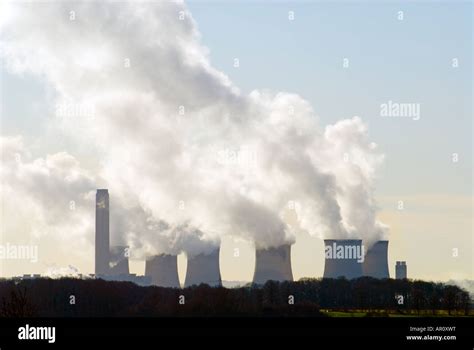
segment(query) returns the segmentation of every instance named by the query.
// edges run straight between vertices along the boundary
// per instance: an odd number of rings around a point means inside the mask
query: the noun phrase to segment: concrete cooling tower
[[[376,242],[367,252],[363,265],[363,275],[379,279],[390,278],[389,274],[388,261],[388,241],[386,240]]]
[[[262,249],[256,249],[256,256],[255,269],[253,279],[253,283],[262,284],[269,280],[280,281],[293,281],[291,262],[291,245],[284,245],[276,248]]]
[[[364,259],[364,251],[361,240],[340,240],[329,239],[324,240],[325,246],[325,259],[324,278],[333,278],[344,277],[347,279],[357,278],[362,276],[362,263]]]
[[[219,254],[220,248],[217,248],[209,254],[200,254],[194,257],[188,259],[187,265],[187,269],[185,281],[185,287],[202,284],[207,284],[211,286],[222,286],[220,271],[219,260]]]
[[[109,275],[113,276],[124,275],[128,275],[129,273],[128,246],[112,246],[110,249],[109,273]]]
[[[145,266],[145,276],[150,277],[151,279],[151,284],[154,285],[164,287],[180,288],[179,278],[178,274],[177,265],[177,255],[160,254],[147,259]]]

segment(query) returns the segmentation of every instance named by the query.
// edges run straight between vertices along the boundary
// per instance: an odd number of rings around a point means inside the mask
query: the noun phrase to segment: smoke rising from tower
[[[8,4],[18,11],[2,17],[0,54],[10,72],[38,74],[57,92],[57,105],[93,106],[93,118],[55,118],[52,127],[98,155],[96,176],[114,195],[114,210],[130,224],[118,225],[121,244],[130,246],[132,255],[175,254],[183,250],[193,256],[206,255],[224,235],[234,235],[253,242],[257,249],[274,248],[294,243],[294,231],[281,217],[289,201],[301,203],[297,211],[299,228],[319,237],[360,238],[375,241],[384,238],[386,227],[376,220],[372,189],[375,170],[383,158],[368,138],[365,124],[357,117],[321,128],[311,105],[299,95],[283,92],[254,91],[247,95],[241,93],[226,75],[211,66],[208,49],[201,43],[196,24],[183,2],[87,2],[80,5],[80,14],[72,26],[68,16],[70,5],[61,1],[47,4]],[[186,15],[183,21],[177,17],[181,10]]]

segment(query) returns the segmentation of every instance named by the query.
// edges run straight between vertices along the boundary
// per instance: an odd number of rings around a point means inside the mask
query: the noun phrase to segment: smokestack
[[[386,240],[376,242],[367,252],[363,265],[363,275],[368,276],[379,279],[390,278],[389,274],[388,261],[388,241]]]
[[[124,246],[112,246],[110,250],[109,274],[109,275],[113,276],[122,275],[129,275],[129,269],[128,248],[130,247]]]
[[[95,275],[109,275],[109,195],[107,189],[98,189],[96,195],[96,223],[95,230]]]
[[[151,277],[151,284],[154,285],[164,287],[180,288],[177,266],[177,256],[175,255],[162,254],[151,257],[146,261],[145,270],[145,276]]]
[[[256,259],[253,283],[262,284],[269,280],[280,281],[293,281],[291,262],[291,245],[283,245],[276,248],[262,249],[256,249]]]
[[[211,286],[222,286],[219,263],[219,254],[220,248],[218,247],[213,251],[209,254],[200,254],[194,257],[188,259],[187,265],[187,269],[185,281],[185,288],[193,285],[198,285],[202,283],[207,284]]]
[[[329,239],[324,240],[325,246],[325,259],[324,278],[337,278],[342,276],[348,279],[358,278],[362,276],[362,263],[364,259],[364,250],[361,240],[338,240]]]
[[[407,268],[406,261],[396,261],[395,271],[396,275],[396,279],[406,279],[407,277]]]

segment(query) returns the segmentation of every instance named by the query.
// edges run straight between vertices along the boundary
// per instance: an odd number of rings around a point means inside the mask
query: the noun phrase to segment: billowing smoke
[[[82,169],[75,158],[64,152],[49,155],[45,158],[32,158],[21,137],[0,137],[0,153],[1,161],[0,171],[2,224],[0,226],[1,237],[8,242],[16,237],[29,237],[28,241],[19,243],[37,244],[42,239],[47,237],[56,241],[59,246],[70,246],[74,241],[74,249],[70,252],[85,258],[91,250],[93,236],[85,234],[94,230],[94,183],[91,176]]]
[[[67,247],[66,251],[71,253],[71,245],[73,241],[74,252],[81,257],[86,257],[92,253],[90,249],[93,243],[95,196],[97,182],[104,182],[86,171],[73,156],[65,152],[49,155],[45,158],[34,158],[21,137],[2,137],[0,139],[0,156],[1,162],[0,173],[2,225],[0,225],[0,235],[5,239],[12,239],[16,236],[29,237],[31,244],[38,244],[42,238],[47,237],[56,241],[61,246]],[[183,223],[173,227],[162,221],[153,219],[152,215],[139,206],[131,206],[112,195],[111,200],[111,222],[112,244],[129,244],[135,257],[145,256],[164,251],[169,253],[178,254],[183,250],[192,255],[204,252],[209,252],[218,245],[218,241],[202,241],[203,233]]]
[[[48,266],[47,271],[46,269],[45,275],[51,278],[55,278],[74,277],[78,277],[80,273],[79,269],[72,265],[68,265],[67,267],[59,267],[55,265],[50,265],[52,266]]]
[[[294,229],[282,219],[289,201],[297,202],[298,226],[312,234],[330,238],[360,237],[375,240],[383,236],[385,227],[376,220],[372,191],[374,172],[382,158],[368,139],[366,128],[359,118],[345,120],[322,130],[310,104],[296,94],[254,91],[248,95],[241,94],[226,75],[211,66],[207,50],[201,43],[197,25],[183,3],[115,2],[56,3],[20,4],[5,8],[1,20],[0,51],[10,72],[33,73],[45,78],[56,90],[55,125],[79,144],[87,144],[100,163],[94,179],[104,183],[114,198],[112,224],[120,242],[132,246],[132,254],[143,255],[186,252],[191,255],[212,250],[226,234],[254,242],[257,248],[274,247],[294,242]]]

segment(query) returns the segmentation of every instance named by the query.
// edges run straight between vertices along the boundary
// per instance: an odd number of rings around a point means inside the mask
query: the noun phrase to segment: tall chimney
[[[151,257],[146,260],[145,269],[145,276],[151,277],[151,284],[157,286],[166,287],[179,288],[180,286],[177,267],[177,256],[175,255],[162,254]]]
[[[388,240],[382,240],[376,242],[367,252],[363,265],[363,275],[368,276],[379,279],[390,278],[389,274],[388,261]]]
[[[269,280],[280,281],[293,281],[293,278],[291,262],[291,245],[283,245],[275,248],[263,249],[256,249],[256,258],[255,269],[253,279],[253,283],[262,284]]]
[[[220,272],[219,261],[219,254],[220,248],[217,248],[208,254],[200,254],[194,257],[188,258],[186,275],[185,282],[185,287],[202,284],[207,284],[211,286],[221,286],[222,284]]]
[[[95,234],[95,275],[109,275],[109,195],[107,189],[98,189],[96,195],[96,211]]]
[[[340,240],[329,239],[324,240],[325,246],[325,259],[324,278],[333,278],[344,277],[347,279],[357,278],[362,276],[362,264],[364,257],[364,251],[361,240],[356,240],[346,239]]]

